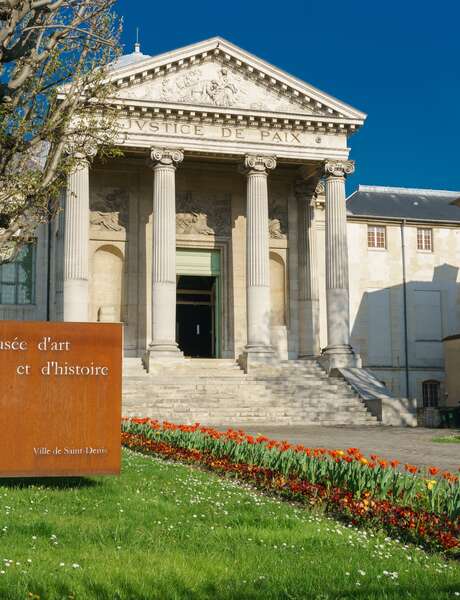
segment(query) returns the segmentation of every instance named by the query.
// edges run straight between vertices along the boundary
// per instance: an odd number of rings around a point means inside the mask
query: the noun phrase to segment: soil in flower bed
[[[373,533],[348,527],[289,503],[265,496],[249,488],[190,466],[169,462],[123,450],[123,475],[119,478],[101,478],[39,482],[0,481],[0,599],[7,600],[96,599],[101,600],[204,599],[298,598],[339,599],[453,598],[460,594],[460,564]]]

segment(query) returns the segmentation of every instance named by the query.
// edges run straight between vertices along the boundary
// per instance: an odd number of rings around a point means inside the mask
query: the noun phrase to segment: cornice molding
[[[202,107],[198,108],[191,105],[164,103],[113,98],[108,101],[117,108],[120,117],[129,118],[141,118],[179,120],[184,122],[207,123],[216,123],[224,125],[242,126],[259,128],[286,129],[317,132],[321,134],[330,134],[350,136],[357,131],[360,125],[357,121],[342,119],[327,118],[317,115],[306,115],[283,113],[279,113],[233,108]]]
[[[457,221],[419,219],[407,219],[399,217],[389,217],[366,215],[356,215],[347,213],[347,221],[351,222],[362,223],[360,224],[370,223],[374,224],[379,223],[397,226],[403,224],[408,227],[423,227],[457,229],[460,227],[460,219]]]

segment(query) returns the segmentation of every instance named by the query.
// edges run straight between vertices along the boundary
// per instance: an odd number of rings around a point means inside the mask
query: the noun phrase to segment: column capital
[[[327,177],[345,177],[354,173],[355,169],[355,162],[352,160],[326,160],[323,165],[324,171],[324,175]]]
[[[72,141],[67,141],[65,145],[65,152],[69,157],[74,159],[75,163],[75,170],[81,169],[89,165],[91,161],[95,158],[98,152],[98,145],[93,142],[87,142],[84,146],[78,138],[77,138]]]
[[[149,165],[154,168],[158,166],[168,166],[172,168],[176,168],[184,159],[184,154],[183,150],[179,149],[170,148],[152,147],[150,150],[150,156]]]
[[[274,156],[250,155],[246,155],[243,163],[242,168],[243,173],[247,174],[256,173],[267,173],[267,171],[275,169],[277,164],[276,157]]]

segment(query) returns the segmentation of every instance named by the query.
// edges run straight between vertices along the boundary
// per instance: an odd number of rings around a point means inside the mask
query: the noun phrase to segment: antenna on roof
[[[136,30],[136,38],[135,49],[135,53],[141,53],[141,49],[139,39],[139,27],[137,27]]]

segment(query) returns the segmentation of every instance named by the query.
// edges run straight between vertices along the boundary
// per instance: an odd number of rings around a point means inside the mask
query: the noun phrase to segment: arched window
[[[124,267],[123,263],[124,259],[121,250],[113,245],[108,244],[100,247],[95,251],[93,262],[92,285],[92,320],[106,322],[119,322],[123,320],[124,275],[123,271]]]
[[[433,407],[437,407],[439,403],[440,389],[440,383],[435,380],[429,380],[422,383],[423,405],[424,408]]]

